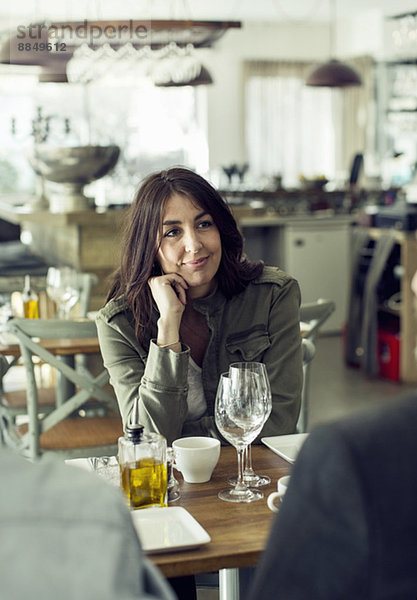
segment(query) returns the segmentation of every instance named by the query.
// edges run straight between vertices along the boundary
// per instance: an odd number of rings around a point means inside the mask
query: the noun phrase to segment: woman
[[[97,316],[97,328],[104,362],[115,390],[124,424],[128,421],[135,396],[139,397],[140,421],[146,429],[162,433],[170,443],[181,436],[198,435],[220,437],[214,422],[214,401],[220,373],[228,370],[230,362],[259,361],[266,363],[272,389],[273,409],[261,435],[267,436],[294,432],[299,412],[302,383],[302,364],[299,319],[300,292],[296,281],[279,269],[248,261],[242,255],[243,240],[228,206],[214,188],[202,177],[185,168],[172,168],[149,176],[141,185],[128,215],[120,266],[109,294],[107,303]]]

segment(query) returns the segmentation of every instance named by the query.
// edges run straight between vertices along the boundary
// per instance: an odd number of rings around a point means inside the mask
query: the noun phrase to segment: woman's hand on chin
[[[148,282],[154,299],[160,313],[160,318],[164,320],[169,319],[171,316],[178,319],[178,326],[186,304],[186,292],[188,285],[182,276],[176,273],[170,273],[159,276],[150,278]]]

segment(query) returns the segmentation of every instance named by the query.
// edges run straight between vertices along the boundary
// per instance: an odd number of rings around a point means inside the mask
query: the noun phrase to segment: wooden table
[[[237,568],[256,566],[264,549],[274,515],[267,507],[266,499],[269,493],[276,490],[277,479],[289,472],[291,465],[263,445],[252,446],[253,465],[256,473],[270,475],[271,484],[262,488],[264,499],[250,503],[231,503],[220,500],[217,495],[220,490],[227,486],[227,478],[237,473],[237,455],[234,447],[222,447],[219,462],[214,471],[210,482],[202,484],[190,484],[183,481],[179,473],[175,470],[175,476],[180,482],[181,498],[171,506],[181,506],[188,510],[212,538],[210,543],[195,550],[151,555],[151,559],[167,577],[171,577],[216,571],[220,571],[220,599],[231,600],[239,598],[237,574]]]
[[[220,600],[239,600],[239,587],[238,572],[239,568],[257,566],[266,544],[274,516],[267,506],[267,496],[277,489],[277,480],[290,472],[292,465],[261,444],[252,447],[253,466],[257,473],[269,475],[272,483],[261,488],[264,493],[264,499],[250,503],[231,503],[220,500],[217,495],[220,490],[228,486],[227,478],[237,474],[237,456],[235,448],[230,446],[222,447],[219,461],[209,482],[201,484],[190,484],[183,481],[181,474],[175,471],[175,477],[179,480],[181,497],[169,506],[182,506],[193,516],[210,535],[211,541],[206,545],[190,550],[150,554],[148,557],[166,577],[172,577],[219,571],[219,584]]]
[[[67,338],[57,339],[46,339],[40,341],[40,345],[55,355],[59,356],[63,362],[64,362],[73,368],[76,354],[93,354],[100,353],[100,348],[98,338],[93,338],[77,338],[71,339]],[[57,372],[56,404],[60,407],[74,392],[74,384],[67,380],[61,373]],[[13,366],[21,354],[20,347],[17,342],[16,344],[0,344],[0,355],[9,356],[14,358],[9,366]]]
[[[100,352],[98,338],[84,338],[72,339],[65,338],[61,339],[51,339],[41,340],[40,345],[48,350],[53,354],[63,356],[69,356],[77,354],[88,354]],[[21,353],[19,344],[4,344],[0,343],[0,354],[7,356],[19,357]]]

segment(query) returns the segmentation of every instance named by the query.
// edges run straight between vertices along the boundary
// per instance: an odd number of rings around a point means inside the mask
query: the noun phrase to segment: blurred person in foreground
[[[0,479],[1,483],[0,506],[0,597],[6,600],[175,600],[175,596],[160,572],[144,557],[129,511],[117,490],[94,475],[51,459],[33,464],[7,449],[0,447]]]
[[[274,523],[249,595],[249,600],[284,598],[290,600],[417,600],[417,394],[409,398],[398,399],[387,405],[362,411],[356,415],[317,427],[306,440],[293,467],[289,486]],[[411,286],[417,297],[417,272]]]
[[[189,169],[177,167],[149,175],[143,182],[128,213],[121,254],[121,263],[108,296],[108,301],[96,318],[102,356],[116,394],[124,424],[128,421],[135,397],[139,396],[139,419],[148,431],[156,431],[164,435],[170,444],[179,437],[196,435],[221,437],[214,422],[214,402],[220,374],[228,370],[230,363],[240,361],[258,361],[266,364],[272,392],[272,411],[257,441],[263,436],[295,432],[301,401],[302,377],[302,354],[299,317],[300,291],[296,280],[278,268],[250,261],[243,255],[243,239],[228,205],[210,183]]]

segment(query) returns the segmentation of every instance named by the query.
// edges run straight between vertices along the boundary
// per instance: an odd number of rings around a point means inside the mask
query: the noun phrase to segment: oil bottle
[[[144,427],[138,421],[138,398],[134,399],[134,407],[130,421],[125,430],[125,435],[119,438],[118,445],[118,457],[120,468],[121,486],[129,507],[133,509],[139,509],[158,506],[167,506],[167,445],[165,436],[155,433],[144,433]]]
[[[39,318],[39,299],[37,294],[31,289],[30,275],[25,275],[25,279],[23,292],[22,296],[24,309],[24,318],[35,319]]]

